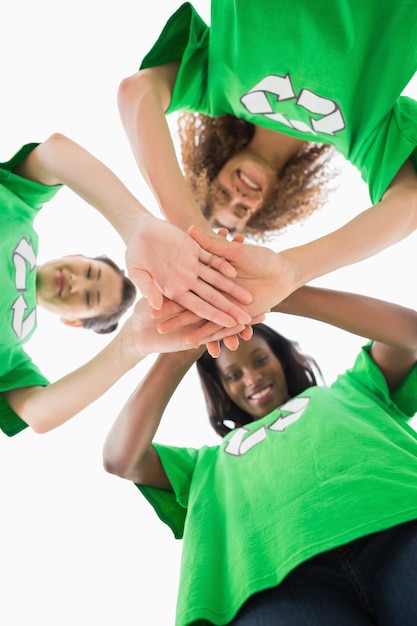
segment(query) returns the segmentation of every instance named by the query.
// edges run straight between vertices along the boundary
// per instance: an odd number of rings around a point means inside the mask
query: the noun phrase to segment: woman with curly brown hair
[[[210,223],[237,232],[247,232],[258,236],[305,216],[317,205],[324,185],[329,152],[321,146],[332,146],[358,169],[367,184],[373,206],[320,243],[321,254],[309,280],[376,253],[409,235],[417,227],[417,178],[415,169],[417,138],[417,102],[400,95],[417,70],[417,23],[409,18],[415,11],[414,2],[402,0],[398,3],[354,0],[307,2],[303,0],[262,0],[256,3],[245,0],[211,0],[211,27],[207,26],[190,3],[183,4],[169,20],[158,39],[143,60],[139,71],[122,81],[119,90],[119,108],[133,153],[166,218],[185,231],[192,225],[214,235],[200,209],[210,214]],[[193,114],[195,118],[182,118],[180,132],[188,146],[183,150],[186,174],[192,181],[188,186],[176,155],[166,115],[173,112]],[[310,251],[307,244],[304,259],[294,250],[291,274],[297,273],[297,279],[283,297],[306,282]],[[274,198],[285,189],[285,199],[277,201],[279,208],[289,215],[281,216]],[[234,124],[226,136],[224,128]],[[218,146],[219,139],[230,147]],[[408,42],[405,47],[392,42]]]
[[[254,125],[244,120],[228,115],[213,118],[202,114],[183,113],[178,116],[178,133],[181,149],[182,164],[186,180],[202,213],[212,227],[216,229],[227,225],[231,234],[238,230],[255,239],[265,240],[278,231],[297,221],[303,220],[326,202],[329,184],[335,175],[336,169],[331,167],[331,157],[334,152],[329,145],[305,142],[278,172],[273,172],[268,193],[264,196],[259,192],[255,198],[256,204],[250,208],[243,203],[240,209],[236,207],[238,222],[233,220],[228,205],[229,192],[223,180],[233,161],[233,157],[251,145],[256,129]]]

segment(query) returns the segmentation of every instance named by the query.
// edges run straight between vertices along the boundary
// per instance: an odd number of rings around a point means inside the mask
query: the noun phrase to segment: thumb
[[[230,248],[231,244],[226,238],[218,236],[214,232],[211,236],[205,233],[193,225],[189,228],[188,233],[192,238],[200,247],[209,252],[219,256],[225,256],[228,249]]]
[[[163,295],[157,287],[148,272],[134,268],[130,273],[130,277],[137,286],[141,293],[148,301],[152,308],[159,310],[163,304]]]

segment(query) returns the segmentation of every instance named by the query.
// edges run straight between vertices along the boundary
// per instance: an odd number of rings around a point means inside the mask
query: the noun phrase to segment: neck
[[[267,162],[277,174],[306,142],[303,140],[275,131],[255,125],[255,132],[248,146],[249,149],[259,155]]]

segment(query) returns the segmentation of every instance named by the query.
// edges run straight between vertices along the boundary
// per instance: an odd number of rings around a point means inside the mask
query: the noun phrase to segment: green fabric
[[[150,67],[172,60],[181,60],[181,66],[168,113],[179,110],[197,111],[214,117],[229,113],[259,125],[304,139],[332,144],[357,167],[368,186],[372,202],[379,201],[401,166],[411,154],[417,160],[417,102],[399,95],[417,70],[417,24],[414,0],[331,0],[259,0],[211,0],[211,27],[206,26],[189,2],[181,6],[168,22],[155,45],[142,61],[141,68]]]
[[[312,387],[262,419],[230,433],[218,446],[204,447],[198,450],[175,448],[154,444],[175,493],[137,485],[153,506],[161,519],[171,527],[175,536],[184,538],[176,625],[181,626],[197,623],[227,624],[249,596],[260,590],[277,585],[295,567],[315,555],[363,536],[417,518],[417,435],[408,422],[417,410],[417,366],[412,370],[393,394],[389,394],[384,377],[372,360],[367,346],[360,353],[353,368],[338,378],[331,387]]]
[[[38,237],[33,226],[33,222],[44,202],[49,201],[59,190],[61,186],[46,186],[23,178],[12,172],[13,168],[27,156],[38,144],[27,144],[8,162],[0,164],[0,222],[2,262],[0,298],[0,337],[0,427],[8,436],[13,436],[27,426],[11,409],[1,392],[19,387],[48,384],[47,380],[22,348],[22,343],[28,340],[36,327],[36,257],[38,250]]]

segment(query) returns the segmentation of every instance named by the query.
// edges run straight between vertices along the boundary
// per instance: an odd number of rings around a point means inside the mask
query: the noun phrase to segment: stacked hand
[[[235,283],[248,291],[252,294],[252,302],[244,307],[251,317],[251,324],[262,321],[264,314],[280,301],[285,298],[296,288],[295,281],[290,279],[293,275],[292,268],[286,259],[285,254],[278,254],[266,247],[243,244],[243,238],[239,237],[230,242],[223,238],[207,235],[193,227],[188,231],[195,241],[207,251],[225,259],[233,266],[237,273]],[[183,309],[174,303],[166,301],[160,311],[153,311],[153,316],[160,319],[159,329],[160,333],[170,333],[188,326],[187,340],[190,345],[208,344],[208,350],[212,356],[218,356],[220,349],[218,343],[218,339],[224,339],[225,344],[231,349],[235,349],[238,344],[238,335],[245,339],[249,339],[252,333],[250,326],[243,327],[239,324],[228,328],[212,322],[208,322],[197,325],[197,318],[191,311]]]
[[[216,253],[200,246],[197,240],[173,225],[147,214],[141,217],[127,241],[126,263],[130,277],[155,309],[161,308],[165,296],[203,319],[211,321],[223,327],[233,327],[237,324],[244,325],[250,323],[251,316],[241,305],[247,306],[252,300],[250,293],[235,280],[236,272],[232,264]]]

